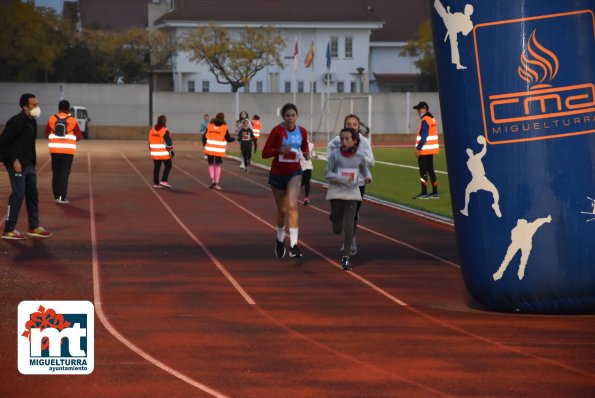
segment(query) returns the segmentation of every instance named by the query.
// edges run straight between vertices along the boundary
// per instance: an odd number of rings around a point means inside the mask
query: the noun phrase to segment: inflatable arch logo
[[[591,9],[573,12],[477,24],[474,28],[475,51],[485,137],[489,144],[502,144],[558,138],[574,135],[595,133],[595,85],[593,81],[580,81],[586,75],[580,70],[590,63],[584,62],[585,54],[574,54],[565,41],[574,39],[565,33],[578,24],[586,28],[581,40],[591,41],[595,47],[595,18]],[[517,56],[497,51],[505,39],[518,40],[521,25],[530,26],[531,35],[519,43]],[[496,69],[491,65],[500,65]]]

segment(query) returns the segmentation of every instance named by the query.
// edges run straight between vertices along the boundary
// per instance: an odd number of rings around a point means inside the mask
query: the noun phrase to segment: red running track
[[[144,142],[83,141],[79,146],[70,181],[70,206],[52,203],[49,158],[42,142],[38,143],[38,181],[42,222],[55,235],[46,240],[0,241],[2,372],[1,396],[100,397],[435,397],[595,397],[595,316],[535,316],[482,311],[467,297],[459,271],[453,230],[380,206],[364,203],[353,273],[338,268],[340,238],[332,234],[323,189],[314,184],[311,207],[300,207],[300,242],[305,258],[279,260],[273,256],[275,204],[266,183],[267,172],[255,167],[247,174],[232,160],[225,160],[220,193],[206,188],[210,179],[198,144],[178,143],[171,176],[172,190],[151,188],[152,165]],[[87,376],[22,376],[17,369],[17,305],[24,300],[89,300],[95,304],[95,371]],[[0,200],[5,201],[10,189],[4,172],[0,176]],[[27,227],[24,208],[18,227]]]

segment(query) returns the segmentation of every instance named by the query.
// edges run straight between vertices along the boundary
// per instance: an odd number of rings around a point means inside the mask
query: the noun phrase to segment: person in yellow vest
[[[226,123],[224,114],[220,112],[216,114],[216,118],[212,119],[207,128],[207,132],[203,136],[204,153],[207,155],[207,160],[209,167],[209,173],[211,180],[210,188],[221,190],[220,181],[222,160],[225,154],[227,143],[235,141],[235,140],[230,134]]]
[[[256,154],[257,148],[257,142],[259,138],[262,128],[262,123],[261,123],[259,115],[254,114],[256,115],[253,115],[252,124],[252,128],[255,139],[254,142],[254,151]]]
[[[50,117],[45,130],[45,134],[49,141],[48,145],[51,156],[52,170],[52,190],[56,204],[68,204],[67,194],[69,178],[77,145],[77,141],[82,139],[82,134],[75,118],[70,113],[70,103],[66,100],[61,100],[58,105],[58,113]]]
[[[150,154],[154,164],[153,175],[153,188],[159,188],[163,187],[168,188],[172,188],[172,185],[168,183],[169,174],[172,168],[172,159],[174,155],[173,144],[170,133],[166,128],[167,120],[166,115],[160,115],[157,120],[157,124],[149,131],[149,144]],[[164,165],[164,170],[160,180],[159,176],[162,162]]]
[[[434,169],[433,160],[433,156],[439,153],[439,145],[437,123],[434,117],[429,111],[429,107],[426,102],[422,101],[413,107],[418,113],[421,119],[416,141],[415,154],[418,160],[421,184],[421,193],[415,196],[414,199],[439,199],[438,187],[438,183]],[[432,193],[428,194],[427,188],[428,184],[428,174],[432,185]]]

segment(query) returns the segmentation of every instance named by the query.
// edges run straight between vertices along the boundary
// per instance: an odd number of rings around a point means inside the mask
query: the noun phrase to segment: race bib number
[[[354,168],[339,168],[338,170],[338,174],[344,177],[347,177],[353,181],[357,180],[358,170]]]
[[[299,152],[295,149],[291,149],[290,153],[285,153],[279,154],[279,162],[290,163],[296,163],[300,161],[300,157]]]

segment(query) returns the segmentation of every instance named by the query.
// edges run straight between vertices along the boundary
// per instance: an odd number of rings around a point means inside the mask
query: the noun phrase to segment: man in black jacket
[[[25,239],[27,237],[16,230],[19,212],[25,198],[27,208],[29,228],[27,235],[35,237],[45,238],[52,235],[40,225],[39,219],[37,183],[35,166],[36,160],[35,142],[37,133],[37,125],[36,118],[40,116],[41,112],[37,98],[32,94],[22,94],[19,103],[22,111],[18,114],[9,119],[0,137],[0,145],[1,157],[9,176],[12,190],[8,202],[8,213],[3,232],[0,237],[4,239],[17,240]]]

